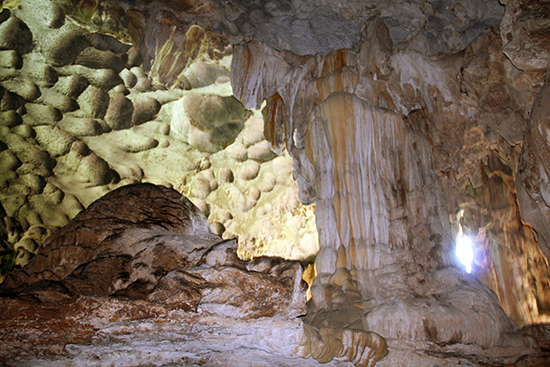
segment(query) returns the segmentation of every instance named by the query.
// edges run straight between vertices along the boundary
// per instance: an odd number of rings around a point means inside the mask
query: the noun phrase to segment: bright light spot
[[[471,273],[472,268],[471,267],[472,262],[474,258],[474,253],[472,247],[472,242],[468,236],[463,236],[457,241],[456,248],[456,253],[457,257],[460,261],[465,266],[467,273]]]

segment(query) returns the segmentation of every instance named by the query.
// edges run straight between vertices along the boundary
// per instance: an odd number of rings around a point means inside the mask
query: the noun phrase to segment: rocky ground
[[[47,240],[40,252],[20,271],[9,274],[0,286],[1,361],[5,366],[74,365],[152,365],[217,366],[221,364],[238,366],[319,364],[312,360],[298,359],[311,357],[320,362],[330,362],[334,357],[353,362],[358,366],[371,365],[387,353],[385,341],[379,335],[357,331],[307,327],[298,317],[306,313],[306,284],[302,279],[301,262],[270,257],[259,257],[246,262],[238,258],[236,241],[223,239],[213,233],[203,213],[175,190],[161,186],[139,183],[116,189],[95,202]]]

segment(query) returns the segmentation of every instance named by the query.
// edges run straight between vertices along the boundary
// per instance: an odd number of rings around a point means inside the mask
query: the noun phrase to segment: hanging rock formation
[[[272,144],[284,141],[294,157],[303,201],[316,202],[316,215],[321,247],[316,259],[317,277],[312,288],[307,320],[315,326],[351,327],[375,331],[389,340],[404,339],[411,341],[428,340],[435,343],[430,351],[444,354],[446,344],[467,351],[473,345],[472,353],[481,354],[480,358],[504,357],[500,348],[505,347],[512,355],[530,346],[532,342],[513,332],[513,327],[500,307],[498,300],[484,285],[452,266],[452,242],[443,188],[433,169],[432,152],[426,138],[409,127],[402,116],[393,111],[375,106],[362,96],[359,82],[362,59],[350,50],[337,50],[325,56],[302,57],[298,67],[292,67],[297,57],[289,52],[279,52],[259,43],[252,42],[238,47],[235,52],[232,75],[235,93],[250,108],[267,98],[266,130],[271,131]],[[475,310],[471,308],[472,303],[480,305]],[[400,59],[410,56],[401,54]]]

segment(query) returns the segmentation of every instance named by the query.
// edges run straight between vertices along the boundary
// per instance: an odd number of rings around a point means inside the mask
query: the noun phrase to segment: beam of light
[[[456,248],[456,255],[460,262],[465,266],[466,272],[471,273],[472,269],[472,262],[474,258],[474,254],[472,246],[472,242],[468,236],[463,236],[457,241]]]

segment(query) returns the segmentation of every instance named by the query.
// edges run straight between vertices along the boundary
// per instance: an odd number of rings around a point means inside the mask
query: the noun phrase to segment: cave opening
[[[473,246],[472,242],[468,236],[462,236],[457,240],[456,247],[456,255],[458,259],[462,264],[464,266],[467,273],[472,273],[472,263],[474,260],[474,253]]]

